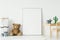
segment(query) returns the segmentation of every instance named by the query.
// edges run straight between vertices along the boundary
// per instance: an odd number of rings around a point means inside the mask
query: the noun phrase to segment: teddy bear
[[[21,25],[19,24],[15,24],[14,22],[13,27],[14,28],[10,31],[10,35],[13,36],[21,36],[22,34],[21,30],[20,29]]]

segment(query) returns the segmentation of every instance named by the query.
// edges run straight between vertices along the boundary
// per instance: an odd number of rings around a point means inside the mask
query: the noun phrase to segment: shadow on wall
[[[12,26],[13,22],[14,24],[13,20],[9,20],[9,31],[12,30],[13,27]]]

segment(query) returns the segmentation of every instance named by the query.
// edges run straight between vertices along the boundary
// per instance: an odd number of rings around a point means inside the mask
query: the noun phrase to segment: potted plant
[[[58,17],[56,16],[54,17],[53,18],[54,22],[55,20],[54,24],[56,24],[58,20]]]

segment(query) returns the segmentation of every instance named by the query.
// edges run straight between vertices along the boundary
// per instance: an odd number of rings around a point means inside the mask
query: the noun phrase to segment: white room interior
[[[60,17],[59,15],[60,11],[60,0],[0,0],[0,17],[8,17],[11,21],[11,18],[14,23],[18,23],[22,24],[22,8],[42,8],[43,12],[43,18],[44,22],[44,26],[43,30],[44,28],[43,34],[45,35],[37,36],[26,36],[14,37],[9,36],[11,37],[3,37],[1,38],[0,36],[1,40],[45,40],[48,35],[48,38],[50,33],[49,32],[49,26],[48,28],[45,24],[47,19],[52,18],[50,17],[56,16]]]

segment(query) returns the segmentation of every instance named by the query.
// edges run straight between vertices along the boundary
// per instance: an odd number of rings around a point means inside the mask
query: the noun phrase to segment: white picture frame
[[[22,24],[23,24],[23,35],[28,35],[29,36],[29,35],[42,35],[43,33],[42,31],[43,31],[42,29],[43,29],[42,25],[44,24],[42,22],[43,22],[43,17],[42,17],[42,8],[22,8]],[[37,26],[39,26],[38,28]],[[31,18],[31,21],[30,21]],[[37,19],[35,20],[35,19]],[[33,21],[35,21],[33,22]],[[37,21],[36,20],[37,20]],[[31,22],[32,22],[32,23]],[[35,22],[35,23],[34,23]],[[34,28],[35,27],[35,28]]]

